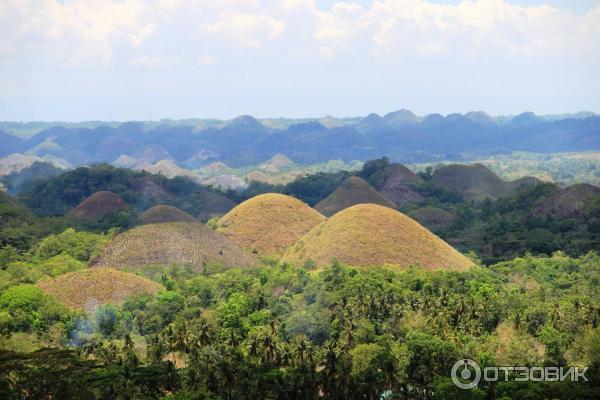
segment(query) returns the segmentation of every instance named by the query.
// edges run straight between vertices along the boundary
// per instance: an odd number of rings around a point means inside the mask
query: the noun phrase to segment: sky
[[[190,118],[230,118],[247,113],[259,118],[282,117],[360,116],[375,112],[382,114],[406,107],[419,115],[483,110],[493,115],[508,115],[529,111],[544,114],[600,110],[600,1],[582,0],[359,0],[343,2],[332,0],[0,0],[0,120],[20,121],[147,120]]]

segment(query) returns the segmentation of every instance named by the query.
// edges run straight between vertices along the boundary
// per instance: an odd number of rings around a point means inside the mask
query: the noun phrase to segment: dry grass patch
[[[279,254],[312,228],[323,221],[325,217],[299,200],[289,196],[271,193],[257,196],[250,199],[237,206],[223,217],[218,224],[218,230],[226,235],[239,245],[261,255],[272,255]]]
[[[366,181],[359,177],[352,176],[347,179],[330,195],[315,206],[316,210],[329,217],[346,208],[359,204],[378,204],[387,207],[396,208],[395,204],[373,188]]]
[[[301,265],[310,260],[320,267],[328,265],[332,259],[337,259],[348,265],[355,266],[390,265],[402,267],[414,266],[432,270],[436,269],[465,270],[473,266],[472,262],[435,235],[415,221],[400,212],[376,204],[362,204],[345,209],[314,228],[286,251],[281,261]]]
[[[98,220],[107,215],[122,211],[128,207],[127,203],[118,195],[109,191],[99,191],[84,199],[80,204],[70,211],[69,215],[79,219],[88,220]]]
[[[243,267],[256,265],[257,261],[253,256],[247,253],[225,236],[199,223],[193,223],[176,222],[174,223],[150,224],[136,227],[116,236],[105,248],[95,265],[102,267],[112,267],[120,269],[138,268],[151,265],[167,265],[174,264],[191,265],[196,271],[202,271],[207,264],[214,263],[222,264],[227,267]]]
[[[198,220],[189,214],[175,207],[167,205],[159,205],[146,210],[140,217],[140,221],[144,224],[176,222],[198,222]]]
[[[70,308],[79,309],[93,308],[95,305],[104,303],[121,304],[126,298],[146,293],[151,294],[158,292],[164,288],[155,282],[131,273],[124,272],[109,268],[92,268],[62,275],[56,278],[40,282],[37,286],[49,295],[53,296]]]

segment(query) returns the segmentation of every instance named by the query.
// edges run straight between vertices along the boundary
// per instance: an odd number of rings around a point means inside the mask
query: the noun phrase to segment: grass
[[[373,188],[363,179],[355,176],[351,176],[345,181],[330,195],[315,206],[315,209],[326,216],[331,216],[344,209],[357,204],[367,204],[365,203],[378,204],[387,207],[396,208],[395,204]]]
[[[395,210],[375,204],[362,204],[345,209],[314,228],[286,251],[281,261],[299,265],[314,263],[318,267],[329,265],[333,259],[337,259],[348,265],[356,266],[391,265],[405,268],[411,266],[432,270],[436,269],[465,270],[472,266],[472,262],[414,220]]]
[[[418,203],[424,201],[424,197],[415,189],[424,182],[420,177],[404,166],[400,164],[392,164],[389,168],[388,175],[382,183],[381,187],[377,187],[378,191],[388,199],[394,202],[398,207],[408,203]]]
[[[144,224],[158,223],[175,222],[199,222],[193,216],[175,207],[167,205],[158,205],[147,210],[140,215],[140,221]]]
[[[40,282],[37,286],[49,295],[54,297],[67,306],[74,309],[92,309],[95,305],[104,303],[121,304],[126,298],[146,293],[152,294],[164,289],[161,285],[155,282],[131,273],[124,272],[109,268],[89,268],[79,271],[65,274],[58,277]]]
[[[299,200],[289,196],[271,193],[257,196],[250,199],[237,206],[223,217],[218,224],[218,230],[225,234],[242,247],[246,248],[261,256],[281,254],[284,250],[312,228],[323,221],[325,217]]]
[[[98,220],[104,216],[110,214],[112,214],[125,209],[128,207],[127,203],[117,194],[107,191],[100,191],[91,195],[85,199],[69,213],[73,217],[86,220]]]
[[[203,271],[207,264],[220,263],[227,267],[242,267],[256,265],[257,261],[253,256],[247,253],[225,236],[199,223],[189,223],[177,222],[173,223],[150,224],[136,227],[116,236],[106,247],[94,266],[107,267],[113,267],[119,269],[134,269],[151,265],[169,265],[173,264],[190,265],[197,271]]]
[[[470,165],[454,164],[445,166],[436,170],[432,177],[432,183],[445,189],[450,191],[455,190],[462,194],[467,201],[482,201],[487,198],[494,199],[498,197],[512,194],[521,186],[525,184],[533,184],[540,181],[535,178],[529,177],[525,177],[512,181],[504,181],[492,171],[482,164],[477,163]]]
[[[600,188],[589,184],[576,184],[567,188],[557,191],[545,199],[533,210],[532,215],[536,217],[540,217],[551,216],[555,218],[568,218],[579,217],[585,214],[587,208],[591,201],[600,198]]]

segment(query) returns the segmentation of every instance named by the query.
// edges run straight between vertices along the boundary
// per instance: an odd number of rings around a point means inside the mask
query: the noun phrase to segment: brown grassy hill
[[[198,220],[189,214],[175,207],[167,205],[158,205],[147,210],[140,215],[140,223],[146,224],[172,222],[198,222]]]
[[[513,193],[521,186],[525,184],[531,184],[541,182],[535,178],[528,177],[513,181],[505,181],[503,180],[483,164],[476,163],[471,165],[464,165],[458,164],[448,165],[435,170],[432,176],[432,184],[450,191],[455,190],[462,194],[467,201],[481,201],[487,198],[494,199],[498,197],[509,195]]]
[[[217,193],[207,191],[202,194],[201,198],[202,204],[202,211],[198,214],[198,218],[202,221],[206,221],[210,218],[215,216],[220,217],[228,212],[236,206],[236,203],[232,200],[224,196]]]
[[[77,309],[91,309],[98,304],[108,303],[115,304],[121,304],[126,298],[146,293],[155,293],[163,289],[160,284],[134,274],[115,270],[111,268],[91,268],[62,275],[55,278],[40,282],[37,286],[48,294],[56,298],[69,307]]]
[[[423,207],[408,213],[408,215],[429,229],[434,230],[443,229],[448,227],[452,225],[456,220],[456,216],[444,210],[438,208],[432,207]]]
[[[383,265],[387,264],[402,267],[414,266],[429,269],[467,270],[472,265],[470,261],[442,240],[414,220],[395,210],[375,204],[360,204],[342,211],[315,227],[286,251],[281,261],[301,265],[311,259],[319,267],[327,266],[335,257],[347,265],[358,266]]]
[[[550,216],[556,218],[577,218],[585,215],[588,204],[594,200],[600,200],[600,188],[589,184],[576,184],[556,192],[545,199],[533,210],[532,215],[536,217],[541,217]]]
[[[377,188],[379,192],[398,206],[401,206],[408,203],[417,203],[421,202],[425,199],[416,189],[416,187],[422,184],[423,180],[409,169],[400,164],[391,164],[387,171],[388,175],[380,187]]]
[[[279,194],[270,193],[257,196],[246,201],[237,206],[223,217],[219,222],[219,230],[241,246],[261,255],[271,255],[280,253],[304,234],[325,219],[325,217],[299,200],[292,197]]]
[[[386,207],[395,208],[395,204],[373,188],[363,179],[355,176],[352,176],[347,179],[330,195],[315,206],[316,210],[329,217],[344,209],[355,205],[368,203],[381,205]]]
[[[80,204],[70,211],[69,215],[79,219],[88,220],[98,220],[104,216],[118,212],[127,208],[128,206],[126,202],[118,195],[112,192],[106,191],[100,191],[91,195],[82,201]]]
[[[118,269],[129,268],[137,268],[149,265],[165,265],[176,264],[191,265],[196,271],[202,271],[205,265],[211,263],[220,263],[227,267],[242,267],[256,265],[256,260],[252,255],[248,254],[226,237],[199,223],[193,223],[175,222],[174,223],[149,224],[136,227],[116,236],[106,247],[94,266],[107,267],[113,267]]]

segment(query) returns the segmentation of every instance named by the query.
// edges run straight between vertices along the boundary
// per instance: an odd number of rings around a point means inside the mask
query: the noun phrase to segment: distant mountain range
[[[283,154],[294,163],[303,165],[320,163],[335,159],[345,161],[373,159],[384,155],[395,161],[410,163],[443,160],[463,160],[469,158],[521,151],[542,153],[593,150],[600,150],[600,116],[590,113],[540,117],[528,112],[514,117],[492,117],[483,112],[447,115],[433,114],[421,117],[405,109],[383,115],[371,114],[363,118],[336,119],[332,117],[315,120],[270,119],[260,121],[250,116],[241,116],[230,121],[206,120],[185,120],[179,121],[108,123],[96,122],[72,124],[50,123],[0,123],[0,158],[17,153],[32,157],[51,159],[60,164],[76,166],[103,162],[134,165],[153,164],[163,160],[171,161],[169,168],[199,169],[218,161],[235,168],[261,164],[278,154]]]

